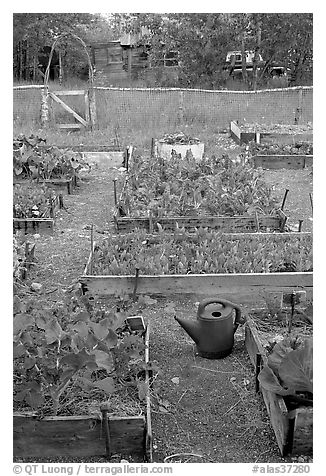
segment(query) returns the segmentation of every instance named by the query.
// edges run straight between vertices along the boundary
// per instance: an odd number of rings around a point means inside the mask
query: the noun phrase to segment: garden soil
[[[304,461],[308,459],[281,458],[261,395],[255,393],[253,370],[244,346],[244,330],[242,326],[236,331],[234,350],[230,356],[219,360],[207,360],[196,355],[194,343],[174,319],[174,315],[195,320],[198,303],[196,299],[183,296],[144,300],[137,306],[150,325],[150,358],[157,365],[152,388],[152,418],[154,461],[161,462],[171,454],[190,453],[201,455],[201,462],[226,463],[238,463]],[[64,292],[76,283],[86,264],[91,248],[91,228],[93,224],[94,240],[98,241],[111,230],[114,204],[113,179],[118,175],[121,159],[100,154],[92,156],[92,168],[90,173],[83,176],[73,194],[64,196],[64,208],[58,212],[53,235],[39,235],[36,242],[36,262],[30,271],[24,287],[31,293],[30,284],[36,282],[42,284],[41,294],[51,301],[62,300]],[[286,187],[290,190],[285,210],[294,217],[294,224],[299,218],[304,220],[303,231],[311,231],[312,225],[309,193],[312,189],[311,170],[295,171],[266,171],[267,180],[275,186],[275,191],[282,195]],[[105,458],[69,459],[69,461],[104,462]],[[45,459],[49,462],[68,462],[67,458]]]

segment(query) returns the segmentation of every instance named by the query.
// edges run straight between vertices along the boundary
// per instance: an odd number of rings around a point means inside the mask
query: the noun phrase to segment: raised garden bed
[[[44,214],[41,218],[13,218],[13,231],[21,231],[25,233],[25,234],[32,233],[32,234],[39,233],[53,232],[55,219],[55,215],[57,210],[63,208],[63,200],[62,195],[58,195],[51,199],[51,202]]]
[[[243,246],[246,239],[244,234],[233,243],[229,236],[218,234],[216,245],[216,253],[211,257],[211,252],[207,251],[205,259],[201,257],[201,237],[195,248],[195,260],[196,268],[201,269],[200,273],[189,268],[193,258],[187,261],[186,256],[192,254],[190,243],[194,236],[176,236],[174,240],[181,240],[181,244],[173,246],[173,239],[166,245],[157,245],[157,257],[149,250],[151,238],[146,239],[146,235],[138,237],[133,234],[133,242],[135,247],[138,238],[143,245],[135,249],[129,249],[127,243],[129,235],[114,237],[109,237],[109,248],[101,251],[102,255],[107,256],[111,264],[98,265],[98,246],[95,242],[83,274],[79,280],[84,292],[89,291],[92,295],[105,296],[125,293],[130,294],[134,293],[160,295],[181,294],[208,295],[212,294],[227,298],[235,298],[239,301],[244,300],[254,303],[262,301],[261,293],[266,289],[273,291],[300,289],[305,289],[310,296],[312,292],[312,272],[303,270],[293,272],[292,266],[275,267],[279,272],[256,272],[250,267],[249,258],[244,259],[249,249],[240,251],[237,242]],[[263,259],[262,248],[256,242],[252,245],[258,260]],[[125,260],[131,254],[134,258],[128,260],[128,265],[126,269],[118,257],[120,250],[125,256]],[[233,252],[223,252],[217,249],[222,240],[227,242],[227,247],[231,248]],[[210,262],[211,258],[222,265],[219,271],[211,272],[215,265]],[[275,248],[274,252],[269,251],[268,256],[273,260],[272,255],[277,254],[277,260],[281,259],[281,252]],[[311,236],[295,234],[298,240],[305,239],[311,240]],[[151,263],[149,269],[154,271],[147,273],[146,262]],[[285,253],[291,262],[292,252]],[[202,237],[202,243],[208,243],[209,239]],[[272,241],[262,234],[260,236],[266,241]],[[280,233],[279,240],[285,239]],[[197,263],[202,259],[202,267]],[[102,265],[106,271],[101,273]],[[300,244],[301,254],[304,248]]]
[[[41,184],[45,184],[53,189],[62,193],[67,192],[67,194],[71,194],[73,190],[77,185],[77,178],[75,175],[74,177],[66,178],[49,179],[39,180],[35,180],[35,182]],[[26,183],[26,180],[20,180],[14,179],[14,184],[22,184]]]
[[[23,134],[13,141],[13,165],[14,183],[22,184],[30,180],[42,184],[46,184],[54,187],[60,191],[67,191],[69,195],[74,187],[77,183],[77,177],[80,171],[85,168],[90,170],[89,164],[84,159],[81,153],[68,148],[45,145],[45,140],[37,136],[25,137]]]
[[[304,169],[313,165],[313,155],[256,155],[252,157],[252,159],[255,167],[261,167],[264,169]]]
[[[117,179],[114,185],[114,195],[116,208],[113,217],[117,232],[130,232],[140,228],[152,233],[160,229],[172,231],[178,228],[184,228],[188,231],[193,231],[197,228],[204,227],[227,232],[284,231],[287,218],[282,210],[277,209],[276,199],[272,197],[270,188],[263,181],[260,172],[256,171],[248,164],[243,167],[232,163],[227,155],[217,159],[213,157],[197,162],[191,157],[183,161],[177,160],[168,162],[158,159],[154,162],[145,158],[139,158],[133,162],[130,172],[124,177],[118,177],[122,183],[119,198],[117,198]]]
[[[199,139],[188,136],[183,133],[177,133],[173,134],[166,134],[162,139],[156,140],[154,145],[155,155],[158,157],[169,160],[174,155],[179,155],[181,159],[185,158],[187,154],[191,153],[195,160],[200,160],[203,158],[204,150],[204,144]]]
[[[313,166],[313,145],[307,142],[297,142],[291,145],[278,145],[254,144],[252,143],[248,146],[251,159],[255,167],[261,167],[265,169],[278,169],[282,168],[291,169],[301,169]]]
[[[260,372],[268,362],[268,352],[266,346],[266,339],[262,338],[257,327],[257,321],[249,316],[246,321],[245,330],[245,344],[251,361],[255,369],[256,381],[256,390],[260,389],[264,400],[282,457],[291,454],[303,454],[312,452],[312,439],[313,409],[311,405],[303,404],[296,404],[270,390],[268,390],[261,385],[258,379]],[[279,328],[270,331],[271,326],[267,326],[269,330],[267,335],[270,340],[279,338]],[[284,333],[285,328],[284,319],[278,323]],[[303,335],[306,334],[306,329],[303,329]],[[295,334],[300,335],[300,331]]]
[[[313,137],[312,128],[293,125],[274,125],[266,126],[257,124],[251,125],[240,125],[235,121],[231,121],[230,126],[230,134],[237,144],[242,145],[253,141],[262,144],[293,144],[299,141],[306,141],[313,142]]]
[[[120,455],[133,461],[152,461],[152,448],[150,392],[149,328],[140,316],[125,318],[125,314],[112,311],[106,312],[99,308],[96,314],[75,310],[76,301],[71,301],[71,307],[65,311],[61,304],[52,310],[41,304],[37,305],[25,303],[16,298],[14,302],[14,354],[15,374],[14,390],[15,412],[13,416],[13,453],[15,458],[86,457]],[[137,405],[127,398],[127,393],[139,398]],[[105,394],[110,396],[106,403],[99,403]],[[121,395],[114,399],[119,385]],[[32,411],[27,411],[25,407],[31,407]],[[57,362],[54,369],[51,362]],[[39,313],[40,305],[44,310]],[[126,330],[126,321],[130,330]],[[23,309],[28,314],[21,314]]]

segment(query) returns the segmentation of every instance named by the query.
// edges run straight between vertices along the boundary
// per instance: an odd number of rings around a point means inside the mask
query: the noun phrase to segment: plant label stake
[[[288,325],[288,334],[290,334],[292,329],[292,325],[294,313],[296,297],[296,293],[294,290],[291,295],[291,313]]]

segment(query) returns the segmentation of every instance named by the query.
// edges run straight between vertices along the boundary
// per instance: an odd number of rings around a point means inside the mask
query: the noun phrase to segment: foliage
[[[237,238],[204,229],[199,229],[192,235],[188,235],[181,230],[176,231],[172,234],[161,232],[157,236],[149,237],[145,231],[137,231],[125,236],[112,236],[98,245],[93,256],[93,275],[134,275],[136,267],[142,275],[181,274],[238,273],[261,273],[295,271],[312,271],[312,238],[308,236],[275,236],[273,240],[263,235]]]
[[[164,134],[164,135],[160,140],[160,142],[163,142],[167,144],[188,144],[186,145],[198,144],[200,141],[200,139],[194,138],[181,132],[177,132],[179,133],[168,134]]]
[[[89,31],[91,34],[90,39],[94,38],[95,33],[99,29],[104,33],[103,18],[98,15],[86,13],[13,13],[13,35],[14,71],[17,78],[29,80],[32,72],[35,67],[34,60],[36,61],[36,66],[44,71],[48,63],[50,48],[55,39],[61,34],[66,33],[73,33],[78,36],[87,41]],[[58,45],[57,51],[61,51],[65,71],[76,74],[80,74],[82,70],[87,64],[85,53],[81,47],[82,46],[72,39],[68,38]],[[19,57],[24,58],[25,63],[21,64]]]
[[[188,87],[200,87],[217,88],[223,86],[228,74],[225,76],[223,71],[227,50],[259,50],[265,62],[265,67],[259,74],[258,82],[262,82],[266,70],[269,65],[279,62],[293,72],[294,78],[299,81],[306,71],[312,71],[312,14],[306,13],[172,13],[164,14],[143,13],[139,14],[121,14],[124,18],[124,28],[128,31],[139,32],[142,26],[147,28],[148,34],[141,39],[141,43],[148,46],[150,58],[152,65],[159,61],[165,51],[179,51],[179,86]],[[249,78],[243,78],[249,83]],[[250,83],[251,88],[255,85]]]
[[[238,215],[250,215],[255,213],[268,214],[274,211],[277,207],[276,199],[272,195],[272,190],[263,179],[263,173],[247,164],[233,163],[226,154],[219,158],[214,157],[209,158],[205,157],[198,162],[188,153],[186,158],[182,161],[176,154],[169,160],[138,157],[131,165],[126,184],[120,197],[119,206],[122,215],[141,216],[147,216],[150,212],[154,217],[171,216],[196,216],[219,215],[233,216]]]
[[[54,192],[44,184],[40,184],[28,182],[23,184],[14,184],[13,199],[13,212],[14,218],[42,218],[49,217],[51,206],[55,197]]]
[[[15,295],[14,300],[13,342],[14,364],[14,400],[17,405],[26,405],[33,409],[40,409],[49,406],[52,414],[56,415],[60,409],[60,399],[72,383],[81,389],[101,389],[103,398],[115,391],[117,380],[127,380],[129,385],[142,385],[140,373],[144,368],[144,343],[140,333],[130,333],[125,324],[125,313],[92,304],[87,297],[66,296],[64,301],[51,306],[48,302],[33,298],[24,300]]]
[[[264,155],[313,155],[313,144],[308,142],[297,142],[293,144],[282,145],[278,144],[257,144],[252,141],[249,145],[249,152],[253,155],[263,154]]]
[[[313,392],[313,343],[312,338],[306,339],[302,342],[298,341],[297,339],[287,338],[278,343],[274,346],[273,351],[269,356],[267,365],[264,366],[258,377],[262,387],[279,395],[286,396],[296,396],[299,394],[305,394],[309,397]]]
[[[60,149],[55,146],[45,146],[42,142],[47,142],[40,137],[32,135],[28,137],[21,133],[13,142],[13,164],[14,176],[18,178],[45,179],[68,178],[77,176],[81,169],[86,168],[90,171],[90,166],[80,153],[67,149]]]

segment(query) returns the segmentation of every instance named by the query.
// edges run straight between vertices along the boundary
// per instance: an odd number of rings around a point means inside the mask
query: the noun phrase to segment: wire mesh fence
[[[118,128],[139,131],[150,130],[164,130],[168,132],[185,126],[200,127],[217,130],[222,129],[227,129],[231,120],[235,120],[240,123],[279,124],[306,124],[313,121],[313,86],[291,88],[249,91],[203,90],[166,88],[141,89],[137,88],[109,88],[99,87],[95,88],[98,129]],[[42,86],[22,86],[14,87],[13,102],[14,124],[17,128],[22,125],[41,126],[41,106]],[[54,104],[50,110],[51,115],[56,117],[56,121],[60,120],[60,106]],[[76,103],[71,103],[72,108],[76,107],[81,115],[85,105]],[[82,97],[74,100],[83,101]]]

